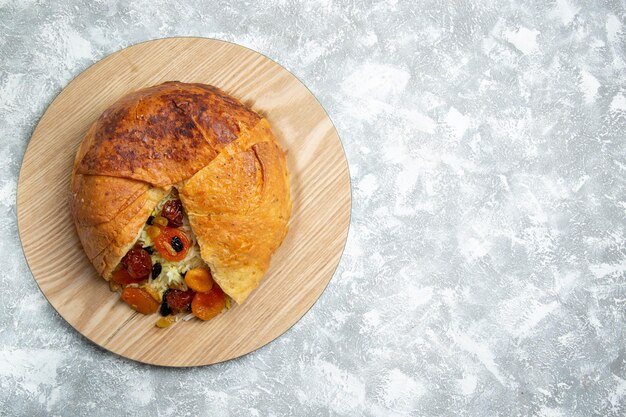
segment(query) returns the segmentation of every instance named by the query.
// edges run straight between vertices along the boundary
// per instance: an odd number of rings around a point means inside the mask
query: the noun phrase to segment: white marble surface
[[[5,265],[0,270],[0,415],[7,416],[168,416],[191,415],[220,416],[324,415],[621,416],[626,414],[626,243],[626,4],[620,0],[454,1],[293,1],[144,1],[140,2],[0,0],[0,254]],[[20,249],[15,218],[15,189],[20,163],[33,128],[54,96],[84,68],[118,49],[148,39],[179,35],[215,37],[239,43],[268,55],[296,74],[318,97],[334,121],[345,146],[353,183],[353,211],[350,238],[335,277],[317,304],[294,328],[266,347],[243,358],[215,366],[190,369],[157,368],[128,361],[96,347],[72,330],[46,302],[31,276]]]

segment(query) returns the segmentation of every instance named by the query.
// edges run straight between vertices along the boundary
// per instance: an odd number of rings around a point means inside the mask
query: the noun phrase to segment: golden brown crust
[[[98,249],[103,248],[94,257],[90,259],[96,268],[104,278],[108,279],[125,254],[131,249],[144,225],[156,205],[169,193],[162,189],[152,188],[142,195],[130,205],[120,211],[114,220],[89,228],[82,229],[83,244],[85,248],[85,241],[99,242]],[[87,242],[87,247],[91,246]]]
[[[120,210],[131,204],[138,198],[149,190],[150,186],[146,183],[130,179],[105,176],[76,174],[71,186],[74,200],[72,206],[79,226],[84,227],[98,225],[112,220]]]
[[[108,279],[112,271],[135,241],[138,234],[152,211],[159,201],[167,195],[168,189],[151,188],[147,183],[121,178],[75,174],[72,179],[70,202],[70,208],[80,240],[87,255],[94,265],[99,274]]]
[[[250,133],[262,140],[247,149],[242,149],[236,144],[226,149],[210,164],[191,178],[179,192],[182,201],[201,248],[202,258],[211,266],[213,277],[220,287],[238,303],[242,303],[257,285],[268,267],[271,255],[282,242],[287,231],[287,224],[291,210],[286,167],[284,153],[267,133],[258,135],[267,126],[260,126]]]
[[[91,137],[92,144],[76,168],[79,174],[104,175],[137,179],[160,187],[181,182],[208,164],[224,146],[238,138],[241,127],[252,127],[258,123],[260,116],[214,87],[197,84],[184,84],[176,82],[170,82],[131,93],[115,103],[102,114]]]
[[[148,217],[173,186],[177,187],[182,201],[200,245],[202,258],[209,264],[220,287],[240,304],[258,284],[267,269],[272,254],[284,239],[291,210],[288,176],[283,152],[277,144],[268,122],[236,100],[214,87],[198,84],[169,82],[131,93],[112,105],[88,131],[78,151],[72,174],[70,206],[80,239],[88,256],[100,274],[107,279],[137,238]]]

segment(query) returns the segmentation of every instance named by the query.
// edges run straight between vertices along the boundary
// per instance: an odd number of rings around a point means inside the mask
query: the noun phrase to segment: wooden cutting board
[[[291,73],[265,56],[235,44],[203,38],[170,38],[145,42],[119,51],[98,62],[79,75],[56,97],[39,122],[28,145],[19,177],[17,203],[19,231],[28,264],[43,294],[65,320],[88,339],[108,350],[136,361],[167,366],[190,366],[211,364],[241,356],[265,345],[285,332],[307,312],[325,289],[337,266],[347,237],[351,207],[350,177],[342,145],[332,122],[312,93]],[[271,267],[262,283],[242,306],[237,306],[207,323],[197,320],[181,321],[166,329],[155,328],[156,315],[144,316],[131,310],[95,271],[83,251],[68,210],[70,172],[77,148],[87,129],[108,106],[130,91],[172,80],[212,84],[238,98],[268,119],[281,145],[286,149],[293,203],[293,212],[287,237],[272,259]]]

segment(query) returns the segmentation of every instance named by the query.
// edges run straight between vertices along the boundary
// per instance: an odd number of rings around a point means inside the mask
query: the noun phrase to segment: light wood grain
[[[341,142],[328,116],[309,90],[290,73],[275,62],[249,49],[221,41],[198,38],[169,38],[141,43],[108,56],[83,72],[62,91],[45,112],[32,136],[21,169],[18,188],[18,224],[26,259],[44,295],[66,321],[93,342],[113,352],[137,361],[168,366],[190,366],[211,364],[244,355],[268,343],[286,331],[307,312],[325,289],[339,261],[348,233],[351,202],[349,173]],[[144,316],[130,310],[96,273],[83,251],[69,214],[67,201],[71,167],[77,148],[89,125],[112,103],[130,91],[172,80],[212,84],[226,91],[268,118],[279,141],[286,150],[291,179],[293,210],[289,234],[274,256],[271,267],[262,283],[242,306],[237,306],[207,323],[193,319],[162,330],[155,327],[156,315]]]

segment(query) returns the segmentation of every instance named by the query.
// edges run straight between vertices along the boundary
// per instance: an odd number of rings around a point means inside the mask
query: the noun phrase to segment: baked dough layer
[[[70,209],[84,250],[99,274],[108,280],[124,255],[133,245],[154,208],[170,191],[172,187],[176,187],[200,247],[202,257],[211,269],[215,282],[238,303],[242,303],[261,280],[268,268],[271,256],[282,242],[287,232],[291,208],[289,182],[284,153],[273,135],[268,121],[232,97],[212,86],[177,82],[169,82],[129,93],[109,107],[88,131],[77,152],[71,178]]]

